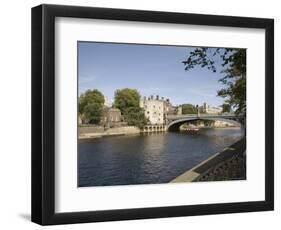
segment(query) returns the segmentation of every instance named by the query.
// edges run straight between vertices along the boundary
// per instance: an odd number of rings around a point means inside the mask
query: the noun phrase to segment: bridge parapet
[[[221,114],[196,114],[176,115],[171,115],[167,117],[167,131],[177,131],[181,125],[187,122],[195,120],[209,120],[226,122],[239,127],[242,127],[245,120],[245,116],[241,116],[231,113],[225,113]]]
[[[188,118],[206,118],[223,118],[236,119],[243,118],[243,116],[240,116],[233,113],[225,113],[223,114],[192,114],[174,115],[168,115],[167,118],[169,120],[176,120]]]

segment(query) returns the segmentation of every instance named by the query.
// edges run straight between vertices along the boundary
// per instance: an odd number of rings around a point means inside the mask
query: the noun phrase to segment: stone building
[[[81,125],[89,123],[89,122],[88,118],[87,120],[84,114],[80,114],[79,112],[78,119],[78,124]]]
[[[81,125],[82,125],[83,122],[80,114],[78,116],[78,124]]]
[[[218,114],[222,113],[223,109],[222,107],[213,107],[209,105],[206,103],[204,103],[202,107],[203,108],[203,112],[209,114]]]
[[[121,122],[121,111],[119,109],[115,108],[111,108],[105,107],[104,110],[103,115],[101,119],[101,123],[105,123],[103,124],[110,123],[116,123]]]
[[[157,95],[155,99],[153,96],[151,96],[147,98],[145,96],[144,98],[140,100],[140,107],[144,109],[145,115],[148,119],[151,125],[152,124],[164,124],[164,110],[166,110],[164,103],[164,100],[159,99],[159,95],[158,97]]]
[[[109,108],[113,107],[112,106],[112,101],[109,100],[108,97],[104,96],[104,106],[108,107]]]
[[[167,115],[174,115],[181,114],[181,107],[173,107],[169,99],[164,99],[164,97],[159,98],[158,94],[154,99],[153,95],[149,97],[148,98],[144,97],[140,100],[140,107],[144,109],[145,115],[149,120],[150,124],[155,125],[161,124],[165,124],[167,121]]]

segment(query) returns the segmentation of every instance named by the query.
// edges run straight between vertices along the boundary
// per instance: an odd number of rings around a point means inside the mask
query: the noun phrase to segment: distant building
[[[149,97],[143,97],[140,101],[140,107],[144,109],[145,114],[146,118],[148,118],[150,124],[154,125],[155,124],[165,124],[167,121],[167,115],[174,115],[181,114],[182,112],[181,107],[173,107],[171,104],[169,99],[164,100],[164,97],[159,98],[158,94],[154,99],[153,95]]]
[[[176,110],[177,114],[178,115],[182,115],[182,107],[180,106],[178,106]]]
[[[105,107],[103,112],[103,116],[102,117],[101,122],[105,124],[106,123],[116,123],[121,122],[121,111],[119,109],[115,108],[111,108]]]
[[[78,118],[78,123],[79,125],[86,124],[89,122],[88,118],[87,120],[84,114],[80,114],[80,112]]]
[[[112,107],[112,103],[105,95],[104,97],[104,105],[107,107]]]
[[[166,109],[164,104],[164,100],[159,99],[158,95],[155,99],[153,98],[155,97],[151,96],[148,98],[144,97],[144,98],[140,100],[140,107],[144,109],[145,115],[148,119],[151,125],[152,124],[164,124],[164,112]]]
[[[78,124],[81,125],[82,125],[83,122],[80,114],[79,113],[78,120]]]
[[[209,105],[206,103],[204,103],[202,107],[204,113],[211,114],[218,114],[222,113],[223,109],[222,107],[213,107]]]

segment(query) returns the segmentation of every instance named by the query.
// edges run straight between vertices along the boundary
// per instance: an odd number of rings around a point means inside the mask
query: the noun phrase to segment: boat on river
[[[193,131],[194,132],[199,131],[199,128],[189,128],[185,131]]]
[[[197,128],[186,128],[182,130],[185,132],[190,133],[196,133],[201,129]]]

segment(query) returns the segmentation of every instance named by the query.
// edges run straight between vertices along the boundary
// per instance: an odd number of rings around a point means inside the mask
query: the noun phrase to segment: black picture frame
[[[274,210],[274,204],[274,20],[270,19],[239,17],[162,12],[101,8],[54,5],[40,5],[32,8],[32,211],[32,221],[42,225],[65,224],[91,222],[154,218],[186,216],[245,212]],[[55,17],[63,17],[118,20],[161,23],[184,24],[218,26],[265,29],[265,75],[266,109],[265,168],[265,201],[212,204],[164,207],[97,211],[62,213],[55,213],[55,49],[54,44],[55,30]]]

